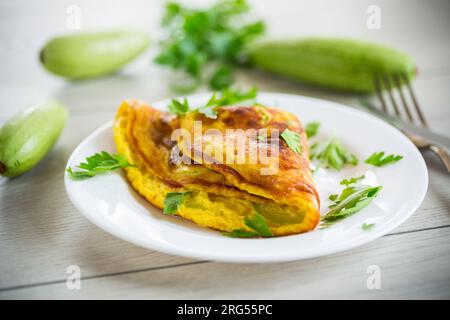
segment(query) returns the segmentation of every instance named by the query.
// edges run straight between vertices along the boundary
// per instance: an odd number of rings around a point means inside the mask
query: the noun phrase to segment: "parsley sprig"
[[[126,167],[132,166],[125,158],[123,155],[117,154],[112,155],[105,151],[103,151],[86,158],[86,162],[80,163],[77,167],[84,170],[75,171],[70,167],[66,169],[72,179],[79,180],[92,177],[100,173]]]
[[[326,228],[338,221],[350,216],[361,210],[372,202],[372,201],[378,194],[382,188],[381,186],[371,186],[360,184],[359,181],[364,177],[358,177],[347,180],[346,178],[340,183],[346,186],[342,191],[340,195],[330,195],[329,199],[334,202],[329,206],[330,210],[322,219],[321,228]]]
[[[316,121],[314,121],[306,124],[305,129],[305,133],[306,131],[307,138],[311,138],[316,135],[320,126],[320,122]]]
[[[345,165],[349,165],[356,166],[358,163],[358,158],[353,154],[349,153],[335,137],[334,137],[325,142],[318,143],[314,143],[311,147],[311,159],[317,161],[318,165],[326,168],[330,168],[340,171]]]
[[[175,2],[167,2],[162,24],[167,33],[167,37],[161,44],[159,53],[155,59],[156,63],[169,66],[174,69],[181,70],[191,77],[193,84],[189,85],[188,89],[194,89],[203,83],[208,83],[213,90],[220,90],[230,86],[233,81],[233,65],[244,63],[248,60],[245,52],[250,42],[264,33],[265,25],[261,20],[249,23],[243,23],[244,16],[250,9],[245,0],[223,0],[205,9],[192,9]]]
[[[203,114],[208,118],[215,119],[217,118],[217,113],[216,108],[222,106],[227,106],[235,104],[239,102],[245,101],[252,100],[256,99],[257,93],[257,89],[254,87],[247,91],[243,91],[235,89],[225,89],[218,93],[214,92],[206,104],[202,106],[195,108],[191,107],[187,99],[185,97],[183,101],[172,99],[171,103],[168,106],[169,111],[174,114],[179,115],[183,115],[187,113],[192,111],[196,111]]]
[[[382,151],[380,152],[376,152],[372,154],[369,158],[365,160],[365,162],[374,166],[381,167],[386,165],[395,163],[403,159],[403,156],[399,155],[394,155],[394,154],[383,156],[386,154]]]

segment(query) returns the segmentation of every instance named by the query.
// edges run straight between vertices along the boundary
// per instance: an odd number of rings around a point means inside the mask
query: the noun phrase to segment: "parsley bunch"
[[[242,20],[245,13],[250,10],[245,0],[223,0],[206,9],[191,9],[174,2],[166,3],[166,11],[162,23],[167,32],[168,36],[161,44],[159,53],[155,59],[156,63],[169,66],[174,69],[181,70],[187,73],[194,82],[190,87],[178,88],[187,91],[191,91],[201,84],[207,82],[214,91],[229,87],[233,81],[233,72],[232,65],[245,63],[247,59],[245,51],[249,43],[264,32],[265,24],[261,21],[244,24]]]

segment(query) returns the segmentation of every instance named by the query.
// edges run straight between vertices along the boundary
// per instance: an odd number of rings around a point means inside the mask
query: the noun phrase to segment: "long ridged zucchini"
[[[415,63],[411,57],[404,53],[390,48],[375,44],[353,40],[341,39],[311,38],[312,39],[296,40],[272,41],[259,44],[250,52],[250,58],[255,67],[272,73],[281,75],[314,85],[340,90],[364,93],[370,93],[374,91],[373,78],[375,74],[385,73],[392,74],[404,73],[410,81],[415,76]]]

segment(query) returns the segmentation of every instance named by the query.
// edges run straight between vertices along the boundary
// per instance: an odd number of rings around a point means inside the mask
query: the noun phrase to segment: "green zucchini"
[[[57,140],[65,125],[67,115],[67,111],[58,101],[50,101],[50,102],[23,110],[6,122],[0,129],[0,175],[8,177],[15,177],[33,168],[51,149]]]
[[[284,76],[310,84],[338,90],[366,93],[370,93],[374,91],[373,77],[377,74],[396,74],[403,73],[410,81],[415,75],[416,67],[413,59],[405,53],[379,45],[355,40],[341,39],[311,38],[312,39],[296,40],[272,41],[259,44],[250,51],[250,58],[254,66],[268,72]]]
[[[92,33],[79,33],[55,38],[47,43],[41,51],[40,57],[42,65],[49,71],[60,76],[72,79],[83,79],[95,77],[115,72],[125,64],[132,60],[140,54],[148,47],[149,41],[147,33],[135,30],[125,30],[121,31],[100,32]]]

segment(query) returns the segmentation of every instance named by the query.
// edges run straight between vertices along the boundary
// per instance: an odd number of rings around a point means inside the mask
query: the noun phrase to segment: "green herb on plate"
[[[127,167],[132,166],[125,158],[123,155],[117,154],[112,155],[105,151],[103,151],[86,158],[86,162],[80,163],[77,167],[84,170],[74,171],[71,167],[67,168],[67,171],[73,180],[79,180],[92,177],[100,173],[101,173]]]
[[[243,22],[246,14],[250,9],[245,0],[223,0],[205,9],[192,9],[181,5],[175,2],[166,3],[166,11],[162,21],[162,25],[167,33],[167,38],[161,42],[160,51],[155,59],[156,63],[169,66],[177,70],[182,70],[191,78],[192,84],[188,87],[194,89],[203,83],[208,83],[212,89],[219,90],[229,87],[234,81],[233,65],[246,63],[248,59],[246,52],[249,45],[253,40],[264,33],[265,25],[262,21],[247,23]]]
[[[176,192],[171,192],[167,193],[165,198],[164,200],[163,213],[166,214],[176,214],[179,206],[182,204],[185,198],[190,192],[180,192],[182,193]]]
[[[363,185],[358,183],[359,178],[354,178],[352,183],[343,182],[353,180],[344,180],[340,183],[346,186],[339,195],[332,195],[328,198],[334,202],[329,206],[330,210],[328,212],[322,219],[321,228],[326,228],[338,221],[350,216],[361,210],[372,202],[372,201],[378,194],[382,188],[381,186],[373,186]]]
[[[182,115],[187,113],[188,111],[189,113],[190,107],[187,98],[184,98],[183,102],[181,102],[175,99],[172,99],[171,103],[168,106],[169,111],[174,114],[178,115]]]
[[[370,224],[366,223],[363,223],[361,226],[361,228],[365,231],[367,231],[373,228],[375,225],[374,223]]]
[[[291,131],[287,128],[282,132],[281,137],[286,143],[291,150],[298,154],[301,154],[302,150],[301,142],[301,138],[299,133],[292,131]]]
[[[349,186],[351,184],[357,183],[359,181],[363,180],[365,177],[365,175],[362,175],[362,176],[350,178],[351,179],[344,179],[341,181],[340,182],[341,185]]]
[[[394,154],[383,156],[386,154],[382,151],[380,152],[376,152],[372,154],[369,158],[365,160],[365,162],[374,166],[380,167],[400,161],[404,157],[400,155],[394,155]]]
[[[305,129],[307,137],[308,138],[310,138],[316,135],[320,126],[320,122],[316,121],[314,121],[306,124]]]
[[[331,168],[339,171],[346,165],[350,165],[355,166],[358,164],[358,160],[356,156],[348,152],[337,139],[334,137],[325,142],[319,143],[314,143],[311,147],[311,160],[316,160],[319,166],[322,166],[326,168]]]

